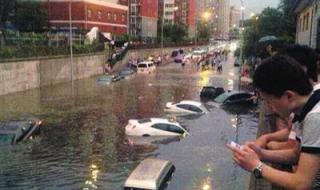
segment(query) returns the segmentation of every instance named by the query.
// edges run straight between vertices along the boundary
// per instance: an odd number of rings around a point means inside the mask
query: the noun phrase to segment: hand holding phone
[[[242,149],[242,146],[239,144],[233,141],[231,141],[227,143],[232,147],[240,149]]]

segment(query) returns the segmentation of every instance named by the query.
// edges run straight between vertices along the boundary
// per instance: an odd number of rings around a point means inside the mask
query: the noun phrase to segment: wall
[[[309,6],[306,8],[301,12],[299,14],[297,18],[297,24],[296,43],[303,45],[311,45],[311,33],[312,17],[313,13],[312,8],[313,7]]]
[[[19,60],[5,63],[0,63],[0,95],[8,94],[10,93],[22,91],[35,88],[42,86],[52,85],[60,83],[67,82],[71,80],[71,72],[70,57],[58,57],[50,59],[27,60],[23,61]],[[105,60],[105,56],[102,54],[96,54],[98,55],[84,56],[80,56],[74,57],[73,61],[74,75],[74,79],[80,79],[89,77],[103,73],[102,66]]]
[[[23,91],[44,86],[53,85],[71,81],[71,70],[70,57],[60,56],[61,57],[49,58],[42,58],[35,60],[12,60],[5,62],[5,60],[1,60],[0,65],[0,95]],[[73,62],[74,75],[74,80],[86,78],[101,74],[103,73],[102,65],[105,61],[105,55],[101,53],[100,54],[88,55],[81,55],[74,57]],[[126,66],[130,58],[144,58],[152,55],[156,56],[161,55],[161,49],[141,49],[139,50],[129,50],[123,60],[116,64],[112,70],[113,74],[119,72],[122,68]],[[174,47],[172,48],[164,48],[162,53],[171,55],[171,51],[178,48]],[[188,49],[192,47],[184,47]]]

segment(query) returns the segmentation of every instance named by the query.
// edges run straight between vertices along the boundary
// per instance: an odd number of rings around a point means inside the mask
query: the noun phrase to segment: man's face
[[[277,114],[282,118],[288,118],[292,112],[293,111],[292,108],[290,99],[286,93],[284,93],[281,97],[277,97],[273,95],[267,94],[263,92],[259,92],[259,94],[263,101],[265,105],[268,109],[268,112],[276,113]]]

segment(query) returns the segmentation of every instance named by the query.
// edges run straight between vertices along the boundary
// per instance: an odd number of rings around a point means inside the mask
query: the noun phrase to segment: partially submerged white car
[[[147,119],[142,119],[138,120],[134,119],[129,120],[128,124],[125,128],[125,131],[127,135],[132,136],[176,136],[189,134],[178,122],[172,121],[167,120],[169,119],[157,118],[149,118]]]
[[[194,114],[202,114],[207,113],[207,109],[202,105],[202,103],[194,101],[189,100],[185,100],[178,103],[168,102],[165,107],[164,111],[174,113]]]

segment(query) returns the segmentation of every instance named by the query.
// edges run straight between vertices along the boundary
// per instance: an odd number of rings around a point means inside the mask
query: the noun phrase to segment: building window
[[[116,21],[117,21],[117,14],[115,12],[113,15],[113,20]]]
[[[92,17],[92,11],[89,9],[87,12],[87,17],[90,18]]]
[[[125,14],[122,14],[122,22],[125,22]]]
[[[102,12],[100,11],[98,11],[97,16],[100,21],[102,18]]]
[[[109,11],[107,14],[107,19],[110,20],[111,20],[111,13]]]

